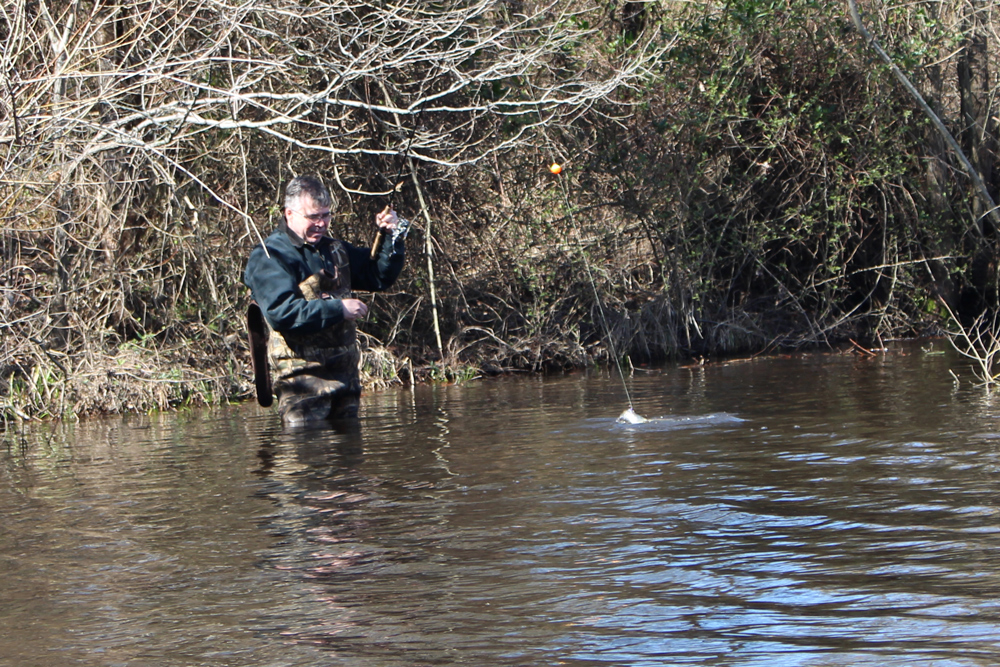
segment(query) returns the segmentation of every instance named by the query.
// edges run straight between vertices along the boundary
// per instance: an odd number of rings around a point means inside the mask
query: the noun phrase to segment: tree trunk
[[[965,35],[957,66],[961,119],[960,142],[983,183],[995,200],[997,193],[997,169],[993,166],[997,155],[997,123],[993,117],[991,100],[987,26],[984,22],[984,14],[988,9],[983,0],[969,0],[968,12],[963,21]],[[997,257],[990,245],[981,249],[973,258],[970,278],[974,289],[963,298],[962,314],[977,315],[985,308],[998,307],[997,286],[1000,279],[997,274]],[[985,237],[996,237],[998,230],[982,199],[973,199],[973,213],[981,222]]]
[[[991,110],[990,83],[987,34],[984,20],[985,6],[983,0],[970,0],[970,10],[964,20],[965,36],[957,67],[962,125],[960,136],[963,148],[995,201],[998,193],[997,174],[994,164],[997,154],[997,123]],[[977,218],[983,218],[987,213],[981,200],[975,200],[973,204]]]

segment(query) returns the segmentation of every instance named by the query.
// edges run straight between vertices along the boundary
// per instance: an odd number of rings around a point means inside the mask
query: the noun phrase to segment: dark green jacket
[[[265,241],[269,257],[260,244],[251,252],[244,276],[244,281],[273,329],[283,333],[311,334],[341,323],[344,319],[342,302],[338,299],[324,299],[306,300],[298,288],[299,284],[322,269],[334,274],[334,260],[330,251],[332,239],[325,237],[315,245],[306,243],[288,229],[283,219],[279,226]],[[383,244],[379,255],[375,261],[370,260],[370,250],[343,242],[349,259],[351,288],[355,290],[368,291],[381,291],[390,287],[401,272],[404,260],[404,239],[399,239],[393,248],[388,240]]]

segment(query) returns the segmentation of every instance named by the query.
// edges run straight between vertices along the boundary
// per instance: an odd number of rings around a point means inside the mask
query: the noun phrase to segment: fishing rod
[[[401,157],[395,181],[390,182],[389,201],[383,212],[394,210],[394,198],[396,193],[401,191],[403,184],[402,173],[408,161],[411,147],[421,118],[426,107],[422,105],[410,130],[404,150]],[[371,248],[370,259],[375,261],[384,238],[384,231],[379,226]],[[406,237],[410,223],[406,218],[398,218],[397,227],[393,234],[393,243],[400,236]]]

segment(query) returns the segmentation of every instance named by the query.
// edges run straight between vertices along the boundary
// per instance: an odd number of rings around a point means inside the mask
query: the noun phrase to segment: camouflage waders
[[[268,342],[268,355],[275,374],[274,391],[278,398],[278,411],[286,425],[322,420],[353,417],[357,415],[361,390],[359,375],[360,352],[357,344],[356,325],[354,321],[345,319],[342,323],[314,334],[284,334],[271,330]],[[333,276],[324,270],[300,283],[299,288],[306,300],[321,298],[349,298],[351,293],[349,261],[342,242],[334,242],[331,247],[334,269]]]

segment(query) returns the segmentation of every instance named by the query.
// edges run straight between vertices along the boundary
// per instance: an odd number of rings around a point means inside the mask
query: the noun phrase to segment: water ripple
[[[986,403],[952,392],[943,358],[911,355],[879,363],[813,356],[657,372],[628,380],[640,414],[656,416],[644,425],[615,424],[622,407],[620,379],[600,374],[387,392],[367,397],[360,422],[335,428],[283,430],[272,414],[252,406],[52,427],[33,433],[27,446],[0,454],[0,561],[5,634],[0,632],[0,664],[114,664],[283,666],[544,665],[993,665],[1000,657],[1000,585],[995,563],[1000,540],[995,490],[1000,470],[999,424]]]

